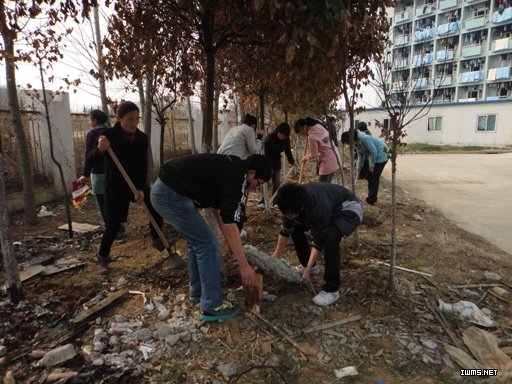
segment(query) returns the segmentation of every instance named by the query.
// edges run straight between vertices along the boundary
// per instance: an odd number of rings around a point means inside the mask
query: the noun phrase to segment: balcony
[[[426,4],[416,7],[415,14],[416,17],[419,17],[427,15],[432,13],[436,9],[434,4]]]
[[[438,36],[442,36],[447,35],[454,32],[458,32],[460,29],[460,22],[456,21],[457,22],[452,22],[445,24],[439,25],[437,29],[437,32]]]
[[[409,59],[405,58],[398,58],[394,60],[393,65],[393,70],[399,70],[404,69],[409,67]]]
[[[403,11],[405,12],[397,13],[395,16],[395,23],[401,23],[410,20],[411,16],[409,11]]]
[[[473,18],[467,19],[464,22],[464,28],[468,30],[483,27],[485,26],[487,22],[487,18],[484,16],[481,16]]]
[[[442,50],[436,52],[436,60],[439,61],[453,60],[454,58],[454,51],[452,50]]]
[[[416,31],[414,32],[415,40],[417,41],[421,41],[434,38],[435,36],[435,28],[426,28],[420,31]]]
[[[420,89],[428,87],[428,78],[419,78],[415,80],[413,80],[413,89]]]
[[[476,44],[478,45],[474,45],[463,47],[461,53],[462,57],[466,57],[477,56],[482,54],[483,48],[481,44]]]
[[[441,76],[436,78],[435,83],[436,87],[441,87],[448,86],[452,85],[453,81],[453,77],[451,75],[449,76]]]
[[[484,80],[485,76],[484,71],[473,71],[471,72],[467,72],[459,74],[459,76],[458,80],[459,84],[471,83],[480,81]]]
[[[458,5],[458,1],[456,0],[441,0],[439,3],[439,9],[442,10],[446,10],[457,6]]]
[[[425,53],[427,54],[415,55],[413,58],[413,67],[415,68],[419,67],[423,65],[427,65],[432,63],[433,61],[433,55],[430,53]]]
[[[512,38],[502,38],[504,39],[499,39],[492,42],[491,45],[491,51],[496,52],[504,50],[512,49]]]
[[[511,66],[507,66],[505,67],[493,68],[488,70],[488,73],[487,80],[493,81],[496,80],[500,80],[509,79],[511,74]]]
[[[394,38],[394,44],[395,46],[399,46],[407,44],[410,42],[410,35],[399,35]]]
[[[492,18],[493,23],[498,24],[512,19],[512,7],[507,7],[500,15],[499,11],[493,13]]]
[[[402,90],[406,89],[407,85],[407,81],[396,81],[394,82],[393,83],[393,91]]]

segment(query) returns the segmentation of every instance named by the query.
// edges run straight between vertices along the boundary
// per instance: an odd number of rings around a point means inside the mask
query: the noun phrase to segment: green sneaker
[[[193,294],[189,295],[188,300],[193,303],[199,303],[201,298],[201,296],[199,295],[191,295]]]
[[[222,320],[226,320],[235,317],[239,312],[241,307],[234,305],[228,301],[224,301],[221,306],[213,310],[201,310],[201,320],[210,322]]]

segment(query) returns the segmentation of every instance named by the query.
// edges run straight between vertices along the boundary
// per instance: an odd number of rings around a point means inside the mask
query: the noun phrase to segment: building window
[[[434,117],[430,117],[428,118],[428,122],[427,131],[432,132],[436,131],[437,132],[443,131],[442,130],[442,117],[438,116]]]
[[[496,116],[495,114],[489,115],[481,115],[477,116],[477,131],[482,132],[494,132],[496,129]]]

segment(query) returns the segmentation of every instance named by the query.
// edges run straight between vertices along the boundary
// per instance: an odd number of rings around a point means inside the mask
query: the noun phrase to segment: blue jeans
[[[193,296],[201,296],[200,307],[204,310],[213,310],[222,304],[222,296],[220,262],[220,246],[217,236],[206,223],[194,202],[191,198],[178,194],[174,190],[158,179],[154,184],[151,190],[151,202],[153,206],[163,219],[176,229],[187,242],[189,281],[189,294]]]

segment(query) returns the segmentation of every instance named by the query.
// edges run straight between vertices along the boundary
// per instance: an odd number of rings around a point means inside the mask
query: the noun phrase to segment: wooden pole
[[[141,204],[149,220],[155,229],[158,235],[164,246],[167,250],[169,254],[169,259],[171,266],[177,268],[183,266],[184,264],[183,260],[171,251],[169,243],[165,237],[161,229],[155,220],[144,201],[142,201]],[[107,149],[107,151],[133,193],[136,194],[137,190],[123,166],[114,152],[110,146]]]
[[[301,165],[299,177],[298,183],[301,184],[302,180],[304,165],[305,167],[305,162],[301,161]],[[306,155],[308,147],[308,140],[306,137],[306,143],[304,149],[303,158]]]

